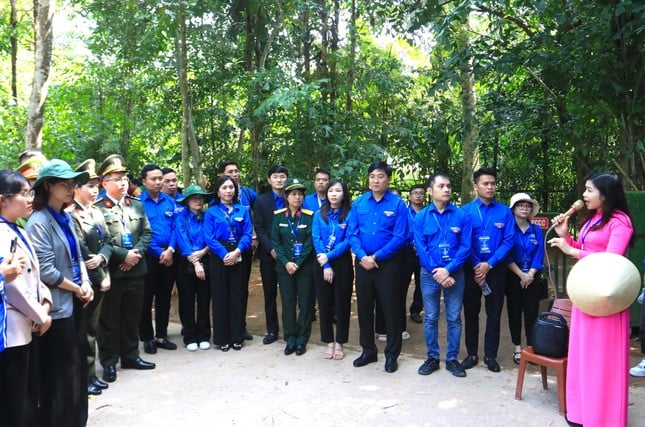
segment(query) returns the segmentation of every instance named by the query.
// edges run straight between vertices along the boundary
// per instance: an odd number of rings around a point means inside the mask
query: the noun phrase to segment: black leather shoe
[[[465,377],[466,373],[463,367],[456,358],[452,360],[450,360],[446,361],[445,365],[446,369],[452,373],[454,377]]]
[[[232,346],[233,349],[237,351],[241,350],[243,346],[243,344],[241,343],[233,343]]]
[[[385,363],[384,368],[386,372],[391,373],[395,372],[398,368],[397,359],[392,357],[393,358],[386,358],[386,362]]]
[[[252,335],[246,330],[244,330],[243,339],[247,341],[253,340],[253,335]]]
[[[297,348],[296,345],[293,345],[287,344],[284,350],[284,354],[286,355],[290,355],[294,353],[295,352]]]
[[[98,395],[102,394],[102,390],[98,387],[92,383],[88,383],[87,388],[87,394],[90,395]]]
[[[411,313],[410,315],[410,319],[416,323],[421,324],[423,321],[423,319],[420,313]]]
[[[100,389],[106,389],[110,386],[108,384],[98,379],[97,377],[93,376],[88,378],[88,384],[92,384],[99,388]]]
[[[109,383],[114,382],[117,378],[116,367],[112,365],[108,365],[110,366],[105,366],[103,369],[103,380]]]
[[[303,355],[306,351],[306,345],[304,344],[300,344],[298,345],[297,346],[295,352],[297,356],[299,356]]]
[[[176,350],[178,346],[174,343],[173,343],[166,338],[164,338],[160,341],[156,339],[156,347],[161,348],[167,350]]]
[[[122,360],[121,365],[121,369],[127,369],[148,370],[155,369],[156,365],[153,363],[145,361],[139,357],[134,360]]]
[[[485,357],[484,362],[484,363],[488,368],[490,371],[495,372],[500,372],[501,369],[499,364],[496,360],[496,358],[489,358]]]
[[[478,358],[475,354],[475,356],[471,355],[468,355],[461,363],[462,367],[467,370],[472,368],[478,364]]]
[[[155,340],[150,340],[148,341],[144,341],[144,352],[148,354],[153,354],[157,353],[157,344]]]
[[[423,375],[429,375],[440,368],[440,362],[438,359],[432,358],[428,358],[418,369],[418,374]]]
[[[278,338],[276,333],[268,333],[263,339],[263,344],[267,345],[277,341]]]
[[[356,367],[362,367],[370,363],[376,362],[377,360],[377,355],[375,354],[371,354],[362,353],[358,358],[353,361],[353,366]]]
[[[219,347],[222,352],[228,352],[230,348],[230,345],[228,344],[222,344],[224,345],[220,345]]]

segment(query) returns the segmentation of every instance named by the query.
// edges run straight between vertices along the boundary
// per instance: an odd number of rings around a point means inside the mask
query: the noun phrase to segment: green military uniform
[[[133,361],[139,357],[139,339],[138,329],[143,301],[144,277],[147,271],[144,254],[152,239],[152,231],[142,203],[137,199],[126,195],[120,200],[114,200],[107,195],[94,204],[102,211],[107,229],[110,236],[111,254],[109,265],[111,280],[111,290],[104,295],[99,322],[99,355],[102,366],[114,366],[120,357],[122,365],[124,360]],[[103,176],[115,172],[124,172],[125,168],[120,164],[114,164],[122,162],[121,156],[109,156],[99,168],[99,175]],[[136,249],[142,257],[138,263],[128,271],[123,271],[120,267],[131,249]]]
[[[109,282],[109,270],[108,265],[111,255],[110,235],[105,223],[102,211],[92,204],[87,209],[75,200],[73,209],[70,213],[79,240],[81,252],[84,261],[90,260],[90,254],[101,256],[103,260],[100,266],[88,272],[94,293],[94,298],[86,308],[87,330],[87,346],[88,378],[96,377],[95,363],[96,341],[100,313],[104,294],[101,290],[101,284],[105,281]],[[95,163],[94,159],[87,159],[74,170],[80,172],[89,172],[90,180],[98,179],[95,169]]]
[[[313,211],[301,209],[295,218],[291,217],[287,207],[274,212],[274,218],[272,228],[272,245],[277,254],[276,269],[278,277],[282,306],[282,318],[284,334],[284,338],[288,346],[306,345],[310,337],[314,311],[315,295],[313,280],[313,270],[314,254],[312,237]],[[298,266],[298,270],[291,276],[284,267],[289,262],[295,262]],[[296,302],[300,311],[296,318]],[[295,245],[301,245],[298,249],[294,252]]]

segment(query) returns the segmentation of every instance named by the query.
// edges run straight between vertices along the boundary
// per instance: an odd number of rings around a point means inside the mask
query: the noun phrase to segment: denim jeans
[[[439,359],[440,353],[438,338],[438,327],[440,312],[441,293],[443,292],[447,326],[447,339],[446,360],[452,360],[458,358],[462,327],[461,314],[465,284],[463,270],[459,269],[451,275],[456,281],[452,287],[444,288],[433,279],[432,273],[422,267],[421,272],[421,287],[425,312],[424,321],[424,330],[426,342],[428,349],[428,358]]]

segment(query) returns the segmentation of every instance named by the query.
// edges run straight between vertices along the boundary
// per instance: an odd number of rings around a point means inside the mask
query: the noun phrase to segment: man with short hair
[[[314,186],[315,192],[305,197],[302,208],[310,210],[315,212],[315,211],[319,210],[326,201],[326,195],[329,182],[331,178],[331,174],[329,170],[324,168],[319,168],[315,170],[314,181]]]
[[[472,227],[472,236],[470,257],[464,267],[466,285],[464,295],[465,339],[468,356],[461,363],[466,370],[478,364],[479,316],[481,305],[482,290],[489,286],[491,293],[485,298],[486,322],[484,352],[484,362],[490,371],[498,373],[501,369],[496,359],[500,336],[500,320],[504,301],[506,282],[506,257],[513,245],[515,223],[513,214],[507,206],[495,200],[497,185],[495,169],[481,168],[473,173],[473,183],[477,198],[462,208],[467,215]]]
[[[221,163],[218,168],[220,176],[227,176],[231,177],[234,183],[238,188],[238,202],[245,206],[251,215],[253,207],[257,198],[257,195],[254,189],[240,184],[240,170],[237,162],[228,160]],[[247,313],[249,292],[248,287],[252,265],[251,266],[253,252],[257,247],[257,237],[254,230],[252,241],[252,247],[242,253],[243,266],[241,266],[244,271],[244,282],[242,290],[242,312],[244,321],[243,328],[243,334],[244,340],[252,340],[253,336],[247,331],[246,317]]]
[[[420,314],[423,309],[423,304],[420,280],[421,269],[419,261],[419,257],[417,253],[413,241],[413,245],[409,247],[408,254],[405,261],[407,269],[404,276],[409,284],[412,274],[414,274],[415,286],[412,302],[409,309],[410,315],[410,319],[416,323],[422,323],[423,320]],[[413,221],[418,213],[425,207],[425,201],[426,187],[421,184],[415,184],[410,188],[408,200],[408,209],[412,217]],[[430,188],[428,187],[427,191],[430,195]]]
[[[178,179],[175,170],[169,167],[165,167],[161,169],[162,175],[162,183],[161,192],[169,196],[174,200],[181,199],[181,194],[178,190]]]
[[[237,162],[228,160],[219,164],[218,171],[220,176],[228,176],[232,178],[234,182],[238,187],[238,194],[239,198],[238,202],[244,206],[245,206],[251,214],[257,197],[257,193],[253,188],[246,186],[240,185],[240,169]]]
[[[428,350],[427,359],[418,370],[419,375],[428,375],[439,369],[440,350],[438,340],[438,324],[441,310],[440,305],[443,293],[447,326],[447,346],[444,366],[456,377],[466,377],[466,372],[458,360],[461,332],[461,310],[465,286],[463,266],[470,254],[471,234],[471,225],[464,212],[451,203],[452,188],[450,179],[446,174],[436,173],[428,181],[428,191],[431,197],[431,204],[416,215],[414,222],[414,239],[421,266],[421,285],[425,311],[424,333]]]
[[[111,290],[104,295],[99,319],[98,339],[100,361],[103,368],[103,379],[108,382],[116,381],[116,364],[121,358],[121,368],[126,369],[155,369],[155,364],[142,360],[139,355],[138,342],[138,333],[144,289],[144,277],[147,271],[144,255],[152,239],[152,232],[142,204],[138,199],[127,196],[128,182],[124,159],[116,154],[107,157],[99,167],[97,172],[106,191],[106,196],[96,202],[96,206],[102,211],[111,240],[111,255],[109,263],[110,268]]]
[[[167,331],[171,301],[171,295],[176,273],[176,269],[173,265],[175,246],[174,226],[176,214],[175,201],[168,195],[160,191],[163,184],[163,173],[160,167],[154,164],[148,164],[142,169],[141,176],[142,183],[145,189],[139,197],[144,206],[147,218],[153,231],[152,240],[145,254],[148,271],[145,277],[145,289],[139,333],[140,339],[144,344],[144,352],[151,354],[157,353],[157,348],[169,350],[175,350],[178,346],[167,339]],[[152,325],[152,311],[153,298],[155,309],[155,332]]]
[[[279,328],[277,309],[277,280],[276,263],[277,255],[272,245],[272,229],[274,212],[285,207],[284,189],[288,176],[288,171],[283,165],[274,165],[267,171],[267,180],[272,189],[262,194],[257,197],[253,211],[253,220],[257,237],[259,243],[256,254],[260,260],[260,270],[264,294],[264,299],[267,333],[263,340],[263,344],[270,344],[278,340]]]
[[[355,257],[357,303],[362,353],[352,364],[357,368],[377,361],[378,350],[375,344],[374,330],[374,318],[375,302],[378,301],[383,310],[387,340],[385,348],[385,371],[389,373],[395,372],[398,367],[397,361],[401,348],[400,288],[398,279],[400,268],[400,252],[406,241],[409,230],[409,214],[402,199],[389,191],[392,169],[386,162],[379,161],[372,164],[368,170],[370,190],[359,197],[353,204],[349,220],[348,238]]]

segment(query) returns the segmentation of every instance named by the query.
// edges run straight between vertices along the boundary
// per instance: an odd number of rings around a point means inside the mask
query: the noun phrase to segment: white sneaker
[[[377,334],[377,339],[382,342],[386,342],[387,341],[387,337],[386,334]]]
[[[207,341],[203,341],[199,343],[199,349],[204,350],[208,350],[212,347],[211,346],[210,342]]]
[[[193,352],[198,350],[198,344],[196,343],[191,343],[186,346],[186,348],[187,350]]]
[[[408,331],[403,331],[402,334],[402,340],[409,340],[411,336]]]
[[[634,367],[630,369],[630,375],[636,377],[645,377],[645,358],[643,358],[639,364]]]

